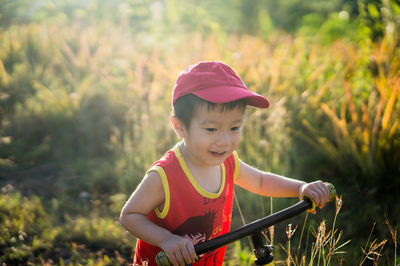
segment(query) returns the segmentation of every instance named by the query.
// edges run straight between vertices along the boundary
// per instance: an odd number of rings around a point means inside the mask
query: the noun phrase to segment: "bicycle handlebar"
[[[194,246],[195,251],[197,255],[203,254],[216,249],[247,236],[249,236],[259,232],[264,229],[282,221],[289,219],[305,211],[315,210],[315,202],[311,198],[305,197],[304,199],[297,203],[289,207],[275,213],[242,226],[242,227],[213,239],[200,243]],[[156,256],[156,261],[158,266],[169,266],[170,264],[169,260],[164,251],[160,251]],[[329,183],[324,183],[327,185],[330,192],[329,201],[333,201],[336,197],[336,191],[333,185]]]

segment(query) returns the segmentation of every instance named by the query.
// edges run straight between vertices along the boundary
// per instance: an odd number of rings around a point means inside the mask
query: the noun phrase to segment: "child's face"
[[[241,128],[243,121],[244,111],[244,107],[237,107],[231,110],[227,110],[221,111],[218,104],[215,109],[209,110],[206,104],[201,104],[195,108],[193,116],[189,128],[183,127],[183,135],[185,146],[185,154],[188,161],[199,166],[213,166],[220,165],[237,147],[240,141],[241,135]]]

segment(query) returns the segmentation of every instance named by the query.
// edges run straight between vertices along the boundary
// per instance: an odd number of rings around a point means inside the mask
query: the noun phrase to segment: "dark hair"
[[[230,102],[218,104],[219,103],[213,103],[202,99],[192,94],[187,94],[177,99],[173,107],[173,111],[177,118],[183,123],[186,128],[189,128],[191,121],[193,117],[193,113],[196,108],[202,104],[207,104],[208,110],[213,110],[219,106],[221,112],[228,111],[238,107],[245,109],[246,105],[246,100],[242,99]]]

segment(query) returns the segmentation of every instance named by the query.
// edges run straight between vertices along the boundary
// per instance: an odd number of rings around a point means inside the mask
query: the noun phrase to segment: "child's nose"
[[[231,141],[231,134],[230,136],[229,132],[224,132],[220,134],[218,139],[217,142],[218,145],[225,145],[230,143]]]

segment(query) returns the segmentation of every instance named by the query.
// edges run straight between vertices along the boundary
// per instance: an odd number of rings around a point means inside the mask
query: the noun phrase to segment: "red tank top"
[[[217,193],[211,193],[203,189],[195,180],[181,154],[177,144],[173,149],[167,152],[159,161],[155,162],[148,171],[156,171],[161,177],[164,189],[165,197],[164,206],[162,210],[156,209],[148,215],[149,219],[154,223],[170,231],[175,234],[190,238],[194,244],[200,243],[219,236],[230,231],[234,181],[239,171],[239,161],[237,153],[233,152],[221,165],[221,172],[222,180],[220,188]],[[161,249],[138,239],[135,251],[134,264],[141,265],[146,261],[149,266],[156,265],[155,256]],[[226,248],[226,246],[202,255],[193,265],[222,265]]]

